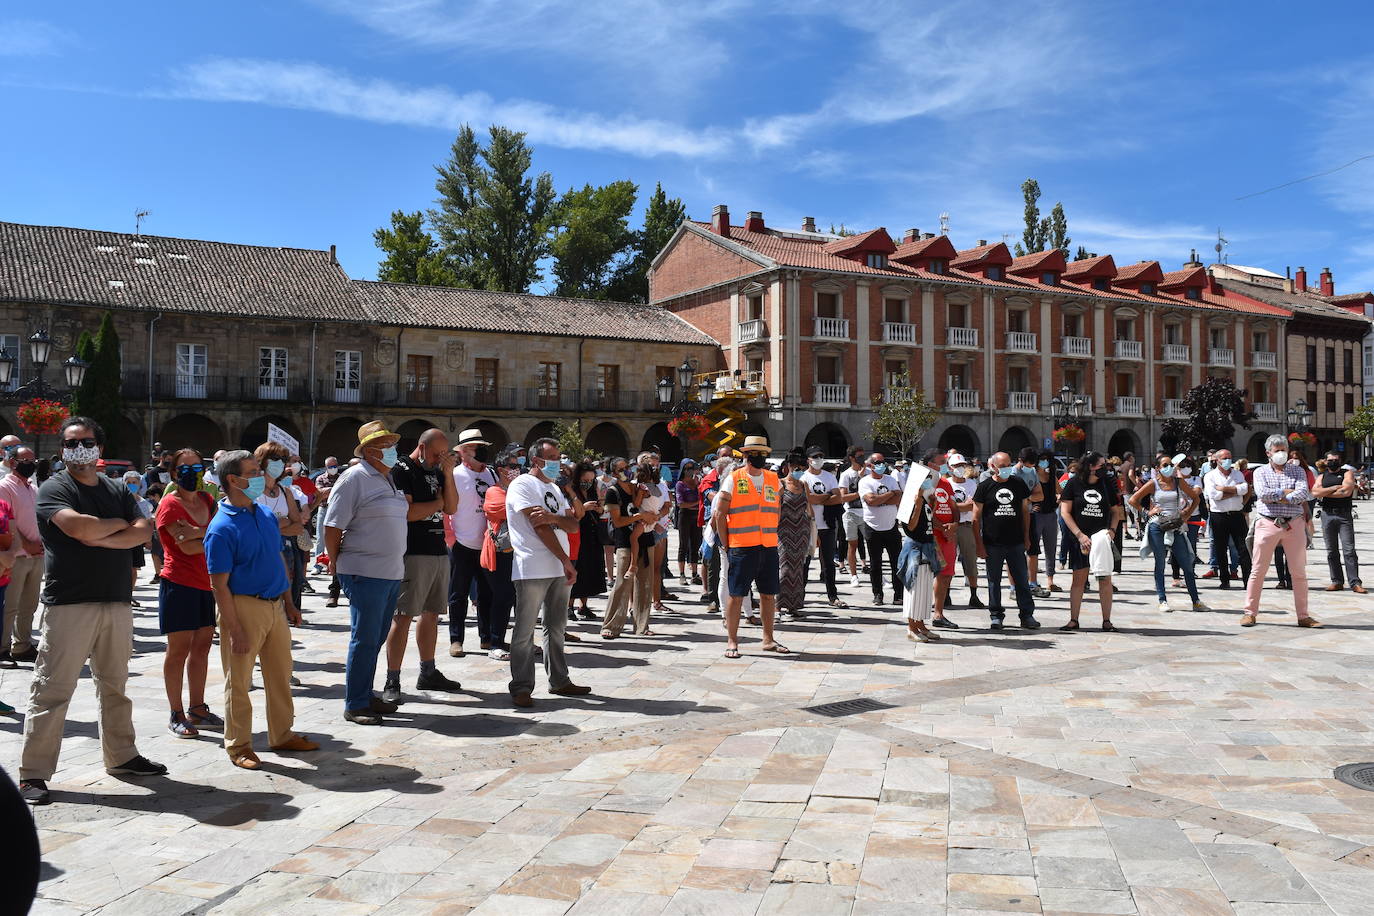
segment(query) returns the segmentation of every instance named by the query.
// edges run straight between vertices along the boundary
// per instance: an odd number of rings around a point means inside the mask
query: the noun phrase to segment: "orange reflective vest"
[[[764,468],[762,492],[756,489],[748,474],[749,468],[741,468],[733,472],[729,480],[728,526],[729,540],[728,546],[732,548],[757,546],[774,547],[778,545],[777,528],[781,510],[781,489],[778,475]]]

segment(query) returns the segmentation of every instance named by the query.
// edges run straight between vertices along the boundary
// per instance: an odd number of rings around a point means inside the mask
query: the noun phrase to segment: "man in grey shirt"
[[[387,430],[383,421],[372,421],[359,428],[359,443],[354,453],[362,460],[342,475],[330,494],[325,525],[325,544],[331,572],[337,573],[340,584],[350,603],[351,636],[347,653],[345,719],[358,724],[380,725],[381,715],[395,712],[397,706],[373,694],[377,660],[395,612],[404,574],[404,554],[406,546],[408,501],[393,483],[390,472],[398,459],[396,445],[400,436]]]

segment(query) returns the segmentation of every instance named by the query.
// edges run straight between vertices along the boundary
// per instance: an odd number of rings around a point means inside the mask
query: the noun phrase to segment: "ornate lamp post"
[[[16,358],[6,349],[0,347],[0,397],[7,401],[26,405],[34,401],[45,400],[64,405],[70,403],[84,379],[89,364],[74,355],[61,363],[67,390],[63,391],[48,384],[44,377],[51,356],[52,346],[47,330],[40,329],[29,337],[30,360],[37,373],[28,381],[13,390],[9,390],[16,366]],[[35,435],[35,453],[39,452],[42,434],[50,430],[43,428],[25,430]]]
[[[688,416],[701,416],[703,412],[702,405],[710,402],[714,389],[713,382],[703,378],[695,387],[692,383],[699,362],[694,358],[686,357],[674,372],[676,379],[667,375],[657,383],[655,390],[658,408],[677,417]],[[689,436],[680,432],[676,434],[680,441],[683,454],[686,455],[686,447]],[[681,397],[677,393],[677,389],[681,389]]]
[[[1305,399],[1298,399],[1287,412],[1290,446],[1296,444],[1308,445],[1307,440],[1311,440],[1311,446],[1315,449],[1315,437],[1310,431],[1310,426],[1314,418],[1314,412],[1309,409]],[[1294,437],[1298,438],[1298,442],[1294,443]]]
[[[1077,426],[1087,405],[1087,401],[1069,385],[1065,384],[1061,388],[1056,396],[1051,399],[1049,406],[1050,412],[1048,417],[1052,432],[1065,426]]]

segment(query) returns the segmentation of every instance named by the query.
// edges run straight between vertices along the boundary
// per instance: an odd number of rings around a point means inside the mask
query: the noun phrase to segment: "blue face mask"
[[[265,486],[265,478],[259,476],[252,478],[248,478],[243,489],[244,494],[251,500],[256,500],[263,494]]]
[[[934,480],[929,477],[922,481],[921,490],[923,494],[927,494],[933,491],[936,487]]]
[[[801,480],[804,474],[803,470],[792,470],[790,476],[795,480]]]
[[[129,491],[135,495],[139,493],[141,488],[140,483],[136,481],[126,481],[126,486]]]
[[[939,473],[943,476],[951,476],[951,467],[947,464],[942,464],[939,469]]]
[[[1045,459],[1042,459],[1037,462],[1037,466],[1039,469],[1046,470],[1049,468],[1049,461]]]
[[[1012,476],[1013,470],[1011,467],[1005,466],[1000,466],[995,469],[995,477],[1000,480],[1005,480]]]
[[[527,460],[526,456],[521,455],[516,457],[517,464],[522,468],[527,467]]]
[[[1160,468],[1161,475],[1167,478],[1175,476],[1176,468],[1171,465]]]
[[[886,463],[881,462],[873,465],[873,470],[880,474],[886,474],[888,467]]]
[[[561,469],[561,462],[557,459],[551,459],[542,461],[542,471],[545,476],[551,479],[555,479],[559,476]]]
[[[281,476],[285,469],[285,465],[283,461],[276,459],[268,459],[266,470],[267,476],[277,480]]]
[[[381,450],[380,460],[383,465],[388,468],[394,467],[398,460],[398,452],[396,446],[392,445]]]
[[[1222,470],[1227,471],[1231,470],[1233,464],[1233,460],[1229,458],[1220,460],[1220,466]]]

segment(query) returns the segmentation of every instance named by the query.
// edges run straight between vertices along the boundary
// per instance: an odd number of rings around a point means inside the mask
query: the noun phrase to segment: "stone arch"
[[[602,422],[591,428],[585,436],[585,441],[587,448],[604,456],[617,456],[624,457],[629,450],[629,438],[620,426],[612,422]]]
[[[429,429],[434,428],[438,425],[430,420],[419,418],[414,418],[403,423],[394,430],[400,437],[397,446],[398,454],[407,455],[414,451],[420,436]]]
[[[498,423],[488,420],[478,420],[463,428],[476,427],[487,441],[492,442],[491,451],[493,456],[513,440],[505,427]]]
[[[301,433],[294,421],[279,415],[268,415],[256,419],[246,426],[239,440],[239,447],[251,451],[263,443],[267,441],[269,423],[274,424],[292,436],[299,442],[301,438]],[[356,427],[354,433],[354,440],[356,444]]]
[[[807,451],[813,447],[821,448],[827,458],[835,458],[844,456],[845,452],[851,443],[848,433],[843,427],[838,424],[830,422],[824,422],[814,425],[806,435],[803,445],[803,450]]]
[[[1025,448],[1037,448],[1039,443],[1031,432],[1022,426],[1017,425],[1008,427],[1000,436],[998,446],[998,451],[1005,451],[1014,458],[1018,456],[1019,452]]]
[[[960,424],[955,424],[946,428],[941,434],[938,441],[937,448],[947,451],[954,450],[969,458],[979,455],[979,441],[977,435],[970,427]]]
[[[165,421],[160,428],[158,440],[162,442],[165,448],[174,449],[188,446],[196,449],[204,456],[210,456],[220,449],[232,447],[232,443],[220,424],[208,417],[198,414],[180,414]]]
[[[1139,437],[1133,430],[1126,428],[1120,428],[1112,435],[1108,442],[1107,455],[1120,457],[1129,452],[1133,453],[1139,461],[1149,462],[1149,456],[1144,454],[1143,445]]]
[[[679,438],[668,431],[666,422],[658,422],[649,427],[642,438],[640,448],[646,450],[655,447],[659,450],[662,461],[674,463],[682,461],[683,451]]]
[[[14,427],[7,418],[0,414],[0,437],[14,434]]]
[[[552,421],[545,420],[535,424],[526,434],[522,443],[526,449],[530,448],[537,439],[546,437],[554,438],[556,424]]]
[[[323,465],[326,458],[335,457],[342,466],[346,466],[357,444],[357,432],[363,421],[352,417],[345,417],[332,420],[322,428],[316,442],[315,459],[319,466]]]
[[[134,463],[135,467],[141,467],[142,456],[146,454],[145,447],[143,443],[143,431],[139,425],[126,416],[121,416],[115,438],[119,457],[126,457]],[[116,456],[107,449],[107,453]]]
[[[1252,463],[1257,462],[1263,463],[1266,458],[1265,441],[1271,433],[1255,433],[1249,438],[1244,455],[1237,455],[1236,458],[1243,457],[1249,459]]]

